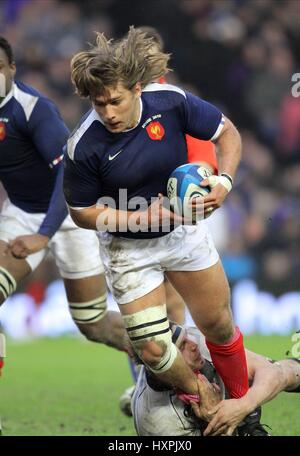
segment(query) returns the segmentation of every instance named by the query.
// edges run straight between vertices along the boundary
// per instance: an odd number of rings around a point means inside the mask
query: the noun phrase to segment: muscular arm
[[[227,118],[225,118],[225,123],[220,135],[215,142],[217,147],[217,151],[218,163],[219,174],[223,172],[228,174],[234,178],[238,166],[241,158],[241,139],[240,135],[238,131],[231,121]]]
[[[225,173],[234,178],[238,166],[241,158],[241,139],[237,130],[233,124],[229,119],[225,118],[225,122],[221,132],[215,141],[217,146],[218,154],[218,162],[219,176],[213,175],[201,182],[201,186],[205,186],[209,185],[211,187],[211,191],[204,199],[204,205],[205,215],[209,215],[209,211],[215,210],[220,207],[231,189],[231,185],[228,178],[220,175],[221,173]],[[194,199],[194,204],[196,204],[196,199]]]
[[[249,413],[250,412],[260,405],[264,404],[272,399],[285,389],[287,383],[287,379],[285,370],[280,363],[272,363],[262,356],[247,350],[246,349],[247,363],[249,367],[250,381],[252,380],[252,384],[246,395],[242,398],[246,408],[248,404]]]
[[[210,411],[214,415],[212,419],[205,430],[204,435],[214,435],[223,434],[232,435],[235,429],[245,416],[252,412],[259,406],[271,400],[282,391],[286,389],[293,381],[293,377],[290,371],[285,364],[286,360],[272,364],[272,363],[262,356],[246,350],[247,362],[250,382],[252,381],[251,386],[245,396],[238,399],[233,399],[221,401],[215,408]]]
[[[111,208],[107,208],[94,205],[88,208],[76,209],[70,208],[70,214],[75,224],[80,227],[87,229],[103,231],[107,230],[112,231],[120,230],[121,227],[127,227],[129,218],[130,212],[118,210]]]
[[[70,213],[72,218],[76,225],[83,228],[101,231],[108,231],[113,232],[117,231],[124,232],[132,230],[138,226],[142,230],[148,230],[148,227],[153,226],[162,226],[166,223],[182,223],[182,218],[167,209],[163,207],[163,198],[160,194],[157,199],[146,210],[130,211],[119,210],[95,204],[95,205],[86,208],[76,209],[70,207]]]

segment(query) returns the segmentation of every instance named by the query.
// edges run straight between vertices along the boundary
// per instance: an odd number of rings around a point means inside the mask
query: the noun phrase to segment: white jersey
[[[202,436],[201,427],[204,423],[197,419],[193,413],[190,406],[185,404],[178,398],[173,390],[157,391],[150,387],[147,381],[144,365],[140,372],[134,394],[133,395],[131,404],[136,432],[140,436]],[[212,365],[209,352],[205,344],[203,335],[200,340],[199,347],[202,355],[206,360],[205,366],[201,372],[211,381],[215,382],[220,386],[222,394],[222,398],[225,398],[225,389],[224,384]]]

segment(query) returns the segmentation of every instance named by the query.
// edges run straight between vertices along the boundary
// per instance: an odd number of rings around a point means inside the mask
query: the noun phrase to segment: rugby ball
[[[189,205],[191,199],[199,196],[204,197],[211,191],[210,186],[202,187],[199,184],[213,173],[202,165],[192,164],[185,164],[178,167],[172,172],[168,180],[167,187],[167,195],[170,201],[170,206],[173,212],[183,217],[186,217],[190,219],[194,222],[199,219],[204,218],[204,213],[203,217],[199,216],[199,210],[197,216]]]

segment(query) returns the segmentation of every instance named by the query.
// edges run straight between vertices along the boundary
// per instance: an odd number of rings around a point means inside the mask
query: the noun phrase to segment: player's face
[[[105,94],[92,100],[93,106],[99,115],[107,130],[113,133],[119,133],[125,130],[135,127],[139,119],[140,113],[140,105],[141,87],[139,83],[131,90],[126,89],[123,84],[119,82],[116,87],[107,87]]]
[[[3,83],[4,85],[4,96],[10,91],[12,84],[12,83],[16,70],[15,64],[10,64],[8,60],[8,58],[6,54],[2,48],[0,48],[0,75],[4,75],[4,79],[3,81],[3,77],[0,76],[0,99],[2,94],[3,97]]]
[[[193,371],[200,370],[204,365],[205,361],[200,352],[198,345],[194,342],[188,339],[185,339],[182,344],[180,348],[180,350],[182,354],[184,359],[188,365]]]

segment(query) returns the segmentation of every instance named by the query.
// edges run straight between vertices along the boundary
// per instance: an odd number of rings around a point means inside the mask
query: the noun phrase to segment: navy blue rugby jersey
[[[14,82],[10,91],[0,104],[0,178],[11,202],[23,210],[30,213],[45,213],[46,217],[39,231],[40,233],[51,237],[61,224],[67,214],[67,210],[64,199],[62,187],[63,175],[63,147],[66,142],[69,132],[53,103],[34,89],[20,82]]]
[[[82,208],[94,205],[100,197],[111,197],[116,203],[116,208],[125,209],[120,204],[119,189],[127,189],[127,201],[135,197],[143,197],[150,203],[151,198],[157,197],[158,193],[166,194],[167,181],[172,171],[178,166],[187,162],[187,148],[185,138],[185,133],[203,140],[216,139],[221,131],[225,119],[217,108],[201,99],[172,85],[152,83],[143,90],[141,98],[141,117],[137,126],[129,130],[119,133],[111,133],[104,127],[97,112],[93,109],[85,115],[79,125],[71,135],[68,141],[65,159],[65,169],[64,184],[66,200],[71,208]],[[111,233],[124,237],[140,238],[160,236],[167,233],[139,233]]]

